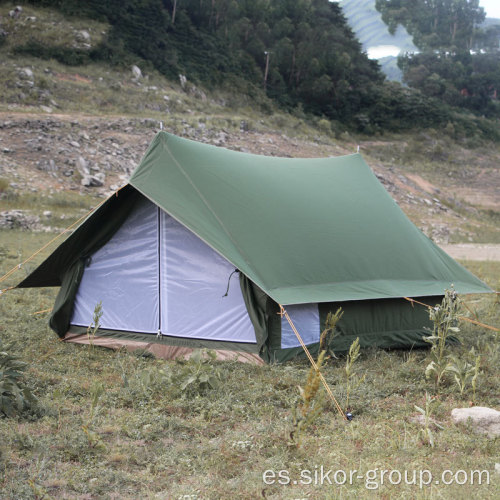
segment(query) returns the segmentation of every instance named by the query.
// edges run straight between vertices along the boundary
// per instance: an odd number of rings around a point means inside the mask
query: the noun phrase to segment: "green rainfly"
[[[359,154],[330,158],[308,159],[266,157],[227,150],[159,132],[127,184],[93,213],[18,287],[61,286],[49,323],[62,339],[71,331],[81,331],[91,323],[93,306],[102,301],[103,317],[99,335],[127,341],[190,347],[202,347],[258,353],[266,362],[285,361],[301,354],[302,349],[291,328],[280,314],[280,305],[285,307],[305,342],[314,352],[317,348],[327,313],[342,307],[345,312],[330,347],[337,351],[346,351],[357,336],[362,346],[397,347],[421,346],[430,322],[426,309],[404,300],[410,296],[433,306],[452,284],[458,293],[489,293],[490,289],[427,238],[406,216],[392,199]],[[239,277],[239,287],[235,285],[234,270]]]

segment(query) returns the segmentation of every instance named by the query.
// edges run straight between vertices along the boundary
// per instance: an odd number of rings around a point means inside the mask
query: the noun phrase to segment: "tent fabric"
[[[313,344],[319,342],[320,338],[320,320],[318,304],[303,304],[291,305],[286,308],[289,316],[292,322],[298,331],[302,332],[301,337],[305,344]],[[284,315],[281,319],[281,349],[285,349],[293,347],[299,347],[301,344]]]
[[[61,286],[49,319],[49,326],[62,338],[68,330],[73,311],[75,298],[83,275],[85,264],[90,257],[109,240],[125,221],[141,196],[137,191],[130,186],[126,186],[117,194],[110,197],[99,209],[94,212],[28,276],[16,287],[21,288],[43,286]]]
[[[92,321],[96,301],[101,302],[103,315],[99,321],[102,329],[221,341],[256,343],[255,333],[237,279],[225,295],[229,277],[234,270],[233,266],[191,232],[143,196],[113,237],[86,261],[76,296],[71,324],[77,326],[88,326]]]
[[[253,343],[242,343],[226,341],[218,341],[194,338],[190,338],[147,334],[136,332],[107,329],[99,329],[96,336],[109,338],[125,342],[140,342],[154,344],[204,349],[239,351],[260,354],[257,344]],[[86,334],[88,327],[70,325],[63,339],[75,334],[78,335]]]
[[[96,302],[102,302],[102,316],[99,323],[104,328],[157,334],[158,330],[159,304],[159,268],[158,255],[159,251],[158,230],[159,207],[144,198],[138,202],[129,216],[109,242],[92,255],[85,264],[83,275],[76,296],[71,325],[88,326],[92,321]]]
[[[229,279],[235,268],[230,263],[202,241],[194,234],[164,212],[160,210],[160,253],[161,283],[160,287],[161,307],[160,330],[162,334],[180,337],[195,337],[201,339],[253,343],[257,343],[253,326],[248,314],[237,277],[230,282]]]
[[[282,305],[395,297],[440,295],[453,283],[458,293],[478,293],[490,291],[488,287],[452,259],[412,224],[379,182],[359,154],[323,159],[298,159],[266,157],[232,151],[183,139],[161,131],[156,136],[141,163],[131,177],[130,184],[203,240],[229,261],[277,302]]]
[[[111,197],[80,225],[39,267],[20,283],[18,287],[61,286],[49,323],[59,336],[84,334],[96,303],[103,297],[104,323],[97,336],[119,342],[136,342],[190,349],[199,347],[256,353],[267,362],[283,362],[303,353],[293,333],[280,315],[280,303],[286,307],[313,355],[317,352],[327,313],[341,306],[345,312],[330,347],[337,352],[346,351],[357,336],[362,346],[403,347],[424,345],[425,328],[431,326],[426,308],[413,307],[403,297],[417,298],[426,303],[437,303],[452,283],[459,294],[491,292],[488,287],[441,250],[408,220],[358,154],[335,158],[313,159],[268,158],[204,145],[159,132],[127,185]],[[229,295],[223,296],[229,283]]]
[[[192,347],[185,347],[156,343],[152,342],[136,341],[114,337],[101,336],[97,336],[92,339],[92,344],[98,346],[105,347],[118,350],[124,348],[130,351],[140,350],[149,352],[158,358],[167,359],[188,359],[194,350]],[[224,349],[214,349],[217,360],[233,360],[246,363],[261,365],[265,362],[258,354],[239,350],[235,351]],[[86,334],[68,333],[64,339],[66,342],[90,345],[90,340]]]
[[[66,240],[62,243],[33,271],[16,286],[20,288],[47,286],[61,286],[64,274],[75,262],[92,254],[109,240],[127,218],[137,202],[143,197],[130,185],[126,185],[115,194],[111,196],[96,210],[89,215]]]

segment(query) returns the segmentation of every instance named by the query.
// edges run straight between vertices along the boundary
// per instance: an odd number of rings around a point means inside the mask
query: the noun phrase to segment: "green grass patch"
[[[283,498],[499,498],[500,482],[494,468],[498,458],[498,441],[476,434],[468,427],[457,427],[450,421],[451,408],[468,406],[472,392],[467,388],[462,396],[452,380],[445,380],[436,395],[433,383],[424,378],[429,350],[363,350],[355,366],[364,380],[349,396],[354,418],[349,424],[342,421],[330,404],[303,434],[299,447],[289,438],[293,427],[292,410],[299,401],[298,385],[304,386],[309,370],[307,360],[278,365],[255,366],[231,362],[209,362],[221,383],[204,390],[182,390],[179,381],[185,377],[186,364],[99,348],[65,344],[46,326],[47,314],[34,314],[52,306],[57,289],[12,290],[0,297],[0,336],[16,356],[29,364],[25,381],[41,403],[38,414],[0,420],[0,498],[189,498]],[[500,374],[500,351],[498,334],[463,322],[461,329],[462,344],[449,349],[459,357],[474,347],[483,359],[476,394],[477,405],[499,408],[498,381]],[[491,485],[465,484],[391,485],[388,480],[380,484],[380,470],[431,471],[437,479],[444,470],[489,470]],[[6,269],[22,255],[30,254],[49,235],[3,231],[0,267]],[[433,431],[434,447],[430,447],[419,426],[409,418],[417,413],[414,406],[425,407],[425,392],[437,397],[433,416],[445,429]],[[469,296],[466,301],[475,318],[498,327],[500,323],[499,301],[495,295]],[[345,359],[329,360],[323,371],[335,395],[343,402]],[[325,470],[358,470],[364,477],[342,485],[313,483],[322,465]],[[500,263],[464,263],[494,288],[500,284]],[[287,471],[290,484],[264,484],[264,471]],[[302,473],[314,479],[310,484],[292,484]]]

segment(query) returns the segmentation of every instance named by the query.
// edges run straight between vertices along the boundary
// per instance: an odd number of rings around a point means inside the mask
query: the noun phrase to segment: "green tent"
[[[411,223],[358,154],[324,159],[295,159],[257,156],[198,143],[160,131],[155,138],[128,183],[82,223],[19,287],[61,286],[49,324],[63,339],[84,333],[97,303],[102,301],[103,313],[98,338],[134,345],[146,344],[192,348],[199,347],[258,354],[264,361],[287,360],[303,351],[288,323],[278,313],[283,304],[312,352],[316,351],[327,314],[341,306],[345,312],[332,348],[345,351],[357,336],[362,346],[405,347],[422,345],[429,321],[425,307],[413,306],[403,297],[412,297],[434,306],[452,284],[458,293],[484,293],[492,290],[451,258]]]

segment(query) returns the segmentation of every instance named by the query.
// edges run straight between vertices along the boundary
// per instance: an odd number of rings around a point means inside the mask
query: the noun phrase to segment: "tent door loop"
[[[230,284],[230,281],[232,277],[235,273],[239,273],[240,272],[239,269],[235,269],[229,276],[227,286],[226,293],[221,297],[223,298],[227,296],[228,296]]]

